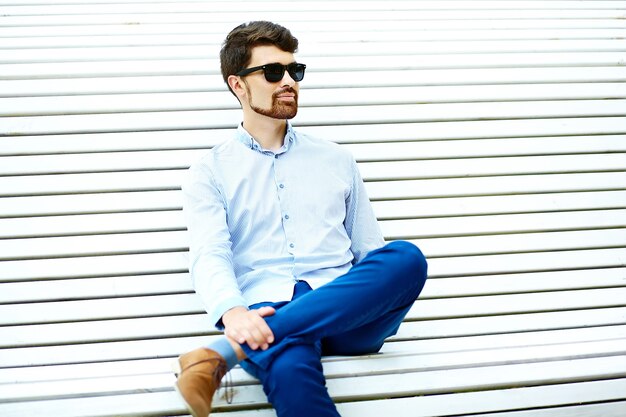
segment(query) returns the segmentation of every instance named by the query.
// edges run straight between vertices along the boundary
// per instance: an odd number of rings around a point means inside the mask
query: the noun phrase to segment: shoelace
[[[224,389],[223,397],[224,397],[228,404],[232,404],[233,399],[234,395],[234,388],[232,382],[232,378],[230,373],[225,362],[217,358],[208,358],[191,364],[187,366],[181,370],[180,375],[181,375],[188,369],[194,366],[202,363],[209,362],[217,361],[218,364],[213,375],[215,383],[219,390]],[[222,382],[226,382],[223,385]],[[177,378],[179,375],[176,374]]]

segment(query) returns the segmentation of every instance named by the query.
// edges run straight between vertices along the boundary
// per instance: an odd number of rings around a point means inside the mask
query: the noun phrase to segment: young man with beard
[[[268,22],[253,22],[236,27],[227,37],[220,53],[222,76],[242,106],[243,120],[232,139],[214,148],[190,169],[189,181],[184,186],[184,206],[190,237],[190,270],[196,291],[202,300],[212,323],[225,334],[209,345],[180,356],[176,362],[177,388],[193,417],[209,416],[212,398],[224,374],[238,363],[260,381],[278,416],[321,417],[339,415],[327,391],[321,361],[321,355],[357,355],[378,352],[387,337],[393,335],[421,291],[426,279],[426,261],[417,246],[401,241],[385,244],[353,157],[338,145],[296,132],[288,121],[297,115],[300,83],[306,68],[293,58],[299,43],[285,27]]]

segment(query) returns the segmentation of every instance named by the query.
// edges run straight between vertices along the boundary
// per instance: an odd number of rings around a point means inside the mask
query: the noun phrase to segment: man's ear
[[[246,89],[243,84],[242,79],[239,77],[234,75],[230,75],[227,80],[230,88],[234,93],[240,101],[246,94]]]

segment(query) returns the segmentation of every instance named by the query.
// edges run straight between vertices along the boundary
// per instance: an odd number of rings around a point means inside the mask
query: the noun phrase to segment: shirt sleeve
[[[231,308],[238,306],[247,306],[240,290],[234,273],[230,234],[227,224],[226,206],[223,197],[216,185],[210,169],[206,164],[199,163],[189,168],[187,181],[183,185],[183,211],[186,219],[189,237],[190,250],[189,255],[191,277],[196,292],[200,297],[212,323],[218,328],[222,329],[221,320],[222,315]]]
[[[356,163],[351,157],[352,175],[351,191],[346,199],[346,217],[344,224],[347,233],[351,240],[351,250],[354,256],[354,264],[363,259],[370,251],[384,246],[384,239],[368,196],[361,176]]]

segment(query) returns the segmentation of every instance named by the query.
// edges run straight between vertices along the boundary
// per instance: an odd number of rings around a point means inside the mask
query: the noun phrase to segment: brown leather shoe
[[[194,417],[208,417],[211,410],[211,405],[214,393],[219,388],[221,380],[227,371],[227,367],[226,362],[223,357],[216,352],[212,350],[204,348],[200,348],[180,356],[174,364],[174,372],[178,378],[175,387],[178,392],[184,401],[188,409]]]

